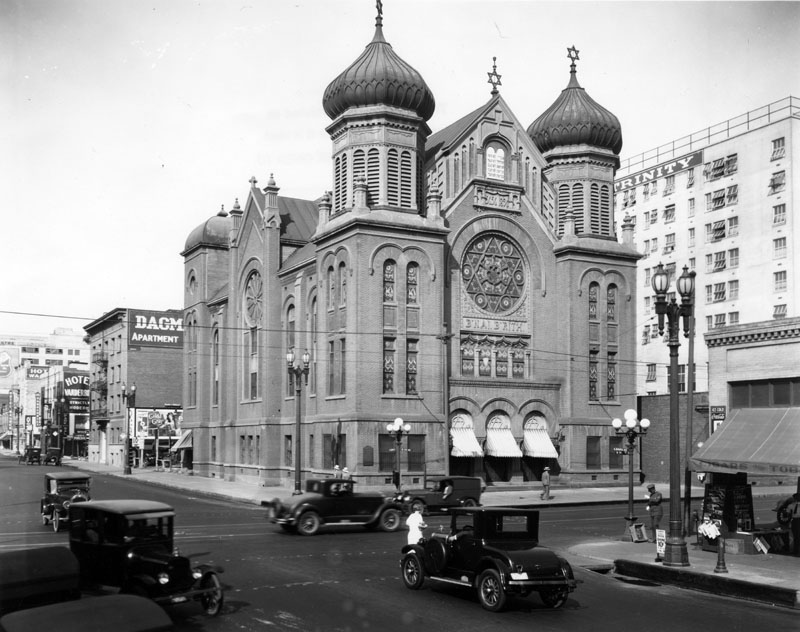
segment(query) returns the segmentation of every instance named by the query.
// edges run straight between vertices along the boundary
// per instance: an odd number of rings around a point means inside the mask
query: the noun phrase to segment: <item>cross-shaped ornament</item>
[[[489,78],[488,81],[493,87],[491,94],[494,95],[498,94],[497,86],[502,85],[500,80],[501,76],[496,71],[496,57],[493,57],[493,69],[491,73],[487,73]]]

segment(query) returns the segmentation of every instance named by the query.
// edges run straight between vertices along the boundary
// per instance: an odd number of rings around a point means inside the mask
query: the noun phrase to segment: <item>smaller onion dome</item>
[[[346,69],[327,86],[323,98],[323,109],[332,120],[351,107],[378,105],[384,105],[413,110],[426,121],[430,119],[435,109],[435,103],[433,95],[419,72],[399,57],[384,38],[382,31],[382,19],[380,14],[376,20],[376,28],[374,36],[361,55]]]
[[[620,122],[615,115],[592,99],[578,83],[576,72],[577,51],[572,47],[570,55],[572,61],[568,86],[561,93],[554,103],[528,127],[527,132],[540,151],[544,153],[557,147],[584,144],[609,150],[618,156],[623,144]]]
[[[231,220],[223,207],[216,215],[210,218],[195,228],[189,235],[186,241],[184,251],[187,252],[199,247],[220,247],[227,248],[229,244],[229,240],[231,225]]]

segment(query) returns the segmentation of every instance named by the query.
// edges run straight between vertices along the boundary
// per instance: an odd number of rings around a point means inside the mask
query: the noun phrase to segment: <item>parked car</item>
[[[52,604],[15,612],[0,618],[0,632],[28,632],[40,630],[57,630],[61,632],[92,632],[98,630],[112,630],[116,632],[159,632],[173,630],[172,622],[165,611],[151,601],[141,597],[130,595],[110,595]]]
[[[478,477],[456,476],[428,479],[426,489],[412,489],[403,491],[397,494],[406,514],[419,510],[424,514],[427,513],[441,511],[447,508],[462,506],[468,507],[479,506],[482,492],[486,490],[482,479]]]
[[[43,459],[43,463],[46,465],[61,466],[62,462],[62,450],[59,448],[53,448],[51,447],[46,449],[46,454]]]
[[[69,510],[69,547],[79,561],[82,585],[108,586],[119,588],[121,592],[147,597],[160,604],[166,605],[198,600],[207,614],[216,615],[222,610],[224,595],[218,575],[223,569],[208,564],[194,565],[174,549],[174,509],[165,503],[144,500],[102,500],[71,504]]]
[[[70,550],[61,545],[38,547],[0,552],[0,615],[28,608],[64,601],[78,599],[80,595],[79,568],[78,560]]]
[[[74,503],[90,500],[91,475],[79,472],[48,472],[44,477],[45,491],[40,503],[41,518],[43,526],[51,523],[54,531],[58,532],[66,522],[70,505]]]
[[[354,491],[356,483],[353,479],[311,479],[307,480],[305,492],[284,500],[262,501],[262,505],[267,507],[267,519],[281,526],[285,531],[298,532],[303,535],[315,535],[323,525],[361,524],[370,529],[379,528],[384,531],[391,532],[398,530],[401,525],[401,507],[392,497],[376,493],[358,493]]]
[[[24,461],[26,465],[30,465],[35,464],[41,465],[42,461],[41,456],[41,448],[37,447],[27,447],[24,454],[20,456],[19,461],[22,462]]]
[[[436,582],[472,587],[476,590],[481,606],[490,611],[500,611],[506,606],[509,593],[525,596],[536,590],[545,605],[551,608],[559,608],[567,601],[569,593],[577,587],[570,564],[552,551],[539,545],[539,510],[499,507],[482,508],[452,508],[450,534],[436,533],[416,544],[403,546],[400,564],[402,579],[407,588],[414,590],[421,589],[426,578]]]

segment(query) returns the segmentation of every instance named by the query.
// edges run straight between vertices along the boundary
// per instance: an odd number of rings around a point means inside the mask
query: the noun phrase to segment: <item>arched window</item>
[[[394,206],[399,206],[400,194],[399,190],[400,182],[400,170],[398,152],[395,148],[389,148],[387,155],[387,204]]]
[[[501,180],[505,180],[505,152],[504,148],[498,145],[489,145],[486,151],[486,177],[492,179]]]
[[[396,302],[395,285],[395,279],[396,265],[393,260],[388,260],[384,263],[383,276],[383,288],[384,286],[383,298],[384,302]]]
[[[584,232],[585,228],[584,207],[584,189],[582,183],[574,183],[572,191],[572,205],[574,213],[575,227],[575,233],[580,234]]]
[[[333,310],[335,303],[335,298],[336,288],[334,276],[334,270],[332,266],[329,266],[327,273],[327,280],[328,296],[327,305],[329,310]]]
[[[212,405],[219,405],[220,364],[220,351],[219,330],[215,328],[212,335],[213,380],[212,387]]]
[[[339,302],[340,306],[345,306],[347,302],[347,281],[346,266],[344,262],[340,262],[338,270],[339,282]]]
[[[317,320],[318,316],[317,309],[317,298],[315,297],[311,300],[310,321],[311,328],[310,335],[310,357],[309,388],[308,386],[309,393],[315,393],[317,381],[316,369],[317,365],[316,358],[318,324]]]
[[[592,183],[590,190],[590,232],[593,234],[601,234],[601,222],[600,199],[599,185],[596,183]]]
[[[413,181],[412,156],[410,152],[404,151],[401,156],[400,175],[400,206],[403,208],[412,208],[412,193],[413,189],[412,184]]]
[[[601,225],[600,229],[602,234],[607,235],[611,235],[611,200],[610,187],[607,185],[602,185],[600,192],[600,219]]]
[[[416,304],[418,301],[418,291],[419,269],[419,264],[412,262],[407,266],[407,283],[406,281],[407,297],[406,302],[409,304]]]
[[[286,311],[286,350],[294,350],[296,359],[301,355],[296,347],[296,328],[295,307],[291,304]],[[294,395],[294,376],[292,372],[287,372],[287,396],[291,396]]]
[[[589,319],[594,321],[598,320],[597,304],[598,298],[599,288],[599,284],[595,282],[591,282],[589,286]]]
[[[369,150],[367,158],[367,173],[366,171],[368,194],[368,205],[373,206],[379,203],[380,183],[380,166],[379,151],[376,147]]]

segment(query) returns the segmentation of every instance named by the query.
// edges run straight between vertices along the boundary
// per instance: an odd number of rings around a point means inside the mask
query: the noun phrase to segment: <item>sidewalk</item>
[[[573,565],[598,570],[614,570],[617,574],[722,595],[792,608],[800,609],[800,558],[774,554],[727,554],[724,559],[728,573],[715,573],[718,563],[717,553],[704,551],[695,544],[695,536],[687,539],[689,567],[667,567],[655,560],[655,543],[636,543],[614,539],[579,543],[570,546],[564,551]],[[150,484],[179,489],[205,495],[260,505],[262,501],[290,495],[292,490],[285,487],[256,487],[251,484],[184,474],[176,471],[148,469],[132,469],[131,478]],[[629,490],[625,486],[594,488],[553,488],[551,501],[540,501],[538,488],[488,488],[481,498],[485,506],[521,505],[540,506],[627,503]],[[64,459],[64,466],[123,477],[121,468],[79,460]],[[753,488],[753,498],[788,496],[793,490],[783,487],[757,487]],[[702,499],[703,487],[692,487],[692,498]],[[638,503],[644,492],[637,486],[634,496]],[[666,490],[669,485],[656,483],[659,489]]]

